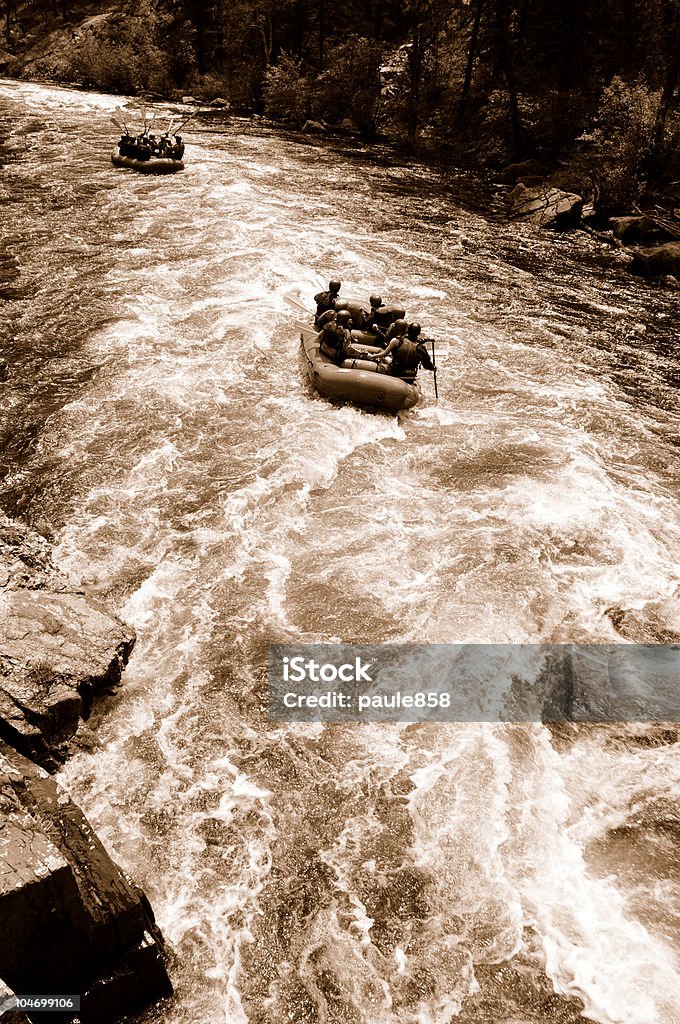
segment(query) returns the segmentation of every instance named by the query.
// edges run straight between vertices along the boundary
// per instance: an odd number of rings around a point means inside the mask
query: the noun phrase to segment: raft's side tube
[[[375,372],[384,373],[388,372],[387,366],[379,364],[371,360],[366,360],[358,358],[354,358],[344,360],[341,365],[344,369],[352,369],[363,370],[371,372]]]
[[[376,344],[376,335],[370,332],[359,330],[352,330],[351,332],[352,338],[362,346],[373,352],[377,352],[382,351],[382,347]]]
[[[111,157],[111,161],[114,166],[126,168],[149,174],[167,174],[176,172],[184,169],[184,165],[183,161],[172,158],[164,157],[152,157],[147,160],[142,160],[121,155],[117,145],[113,151]]]

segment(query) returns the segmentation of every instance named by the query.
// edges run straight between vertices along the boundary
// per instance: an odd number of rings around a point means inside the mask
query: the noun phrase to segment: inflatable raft
[[[394,412],[413,407],[422,395],[418,382],[412,383],[379,371],[376,363],[369,360],[351,359],[339,366],[320,353],[318,335],[312,326],[301,330],[301,341],[307,372],[312,386],[323,396],[333,400],[350,402],[360,406]],[[378,348],[367,346],[367,351],[376,352]]]
[[[117,145],[113,151],[111,156],[111,160],[114,166],[132,169],[143,173],[156,174],[165,174],[172,173],[183,170],[185,165],[182,160],[165,157],[152,157],[147,160],[141,160],[127,156],[121,155]]]

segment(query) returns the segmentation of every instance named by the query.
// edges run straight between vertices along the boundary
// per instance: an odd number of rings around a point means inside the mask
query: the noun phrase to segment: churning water
[[[100,716],[101,752],[77,755],[61,776],[116,857],[146,889],[175,952],[176,997],[143,1019],[166,1024],[424,1024],[593,1020],[606,1024],[671,1024],[680,1020],[680,838],[677,730],[627,725],[555,731],[537,725],[273,725],[266,720],[266,644],[275,641],[663,641],[680,633],[678,604],[677,293],[634,280],[615,256],[584,235],[555,237],[507,224],[484,210],[485,187],[464,176],[234,122],[218,127],[204,120],[188,139],[186,172],[169,178],[149,178],[110,167],[115,97],[0,82],[1,344],[10,368],[2,399],[2,506],[54,534],[59,563],[135,625],[140,639],[119,695]],[[341,275],[346,293],[401,298],[438,342],[440,401],[426,374],[423,405],[398,419],[330,405],[312,394],[305,381],[287,291],[310,297],[330,272]]]

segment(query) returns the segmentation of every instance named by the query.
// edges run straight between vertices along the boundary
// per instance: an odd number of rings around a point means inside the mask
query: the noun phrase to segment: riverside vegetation
[[[4,0],[5,73],[63,81],[120,92],[149,92],[171,97],[189,93],[203,99],[226,98],[236,113],[261,113],[302,127],[307,121],[356,132],[367,141],[376,137],[451,152],[457,161],[496,169],[531,157],[553,175],[553,184],[586,197],[604,215],[629,209],[637,201],[661,195],[674,204],[680,182],[680,0],[556,0],[243,0],[133,0],[116,4],[78,0]]]

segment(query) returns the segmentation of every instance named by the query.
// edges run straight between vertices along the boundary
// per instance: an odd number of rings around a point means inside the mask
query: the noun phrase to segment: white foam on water
[[[524,917],[541,934],[548,971],[558,990],[584,1000],[587,1016],[604,1024],[662,1024],[673,1019],[680,1001],[680,983],[677,960],[672,950],[634,918],[624,893],[618,889],[615,878],[593,878],[584,859],[583,819],[571,824],[572,800],[581,798],[576,787],[572,798],[566,788],[573,784],[568,767],[551,747],[546,731],[536,726],[531,741],[515,727],[511,748],[522,759],[514,765],[512,792],[521,812],[507,847],[507,868],[522,898]],[[591,775],[592,763],[580,780],[593,799],[601,799]],[[542,770],[535,771],[537,761]]]

